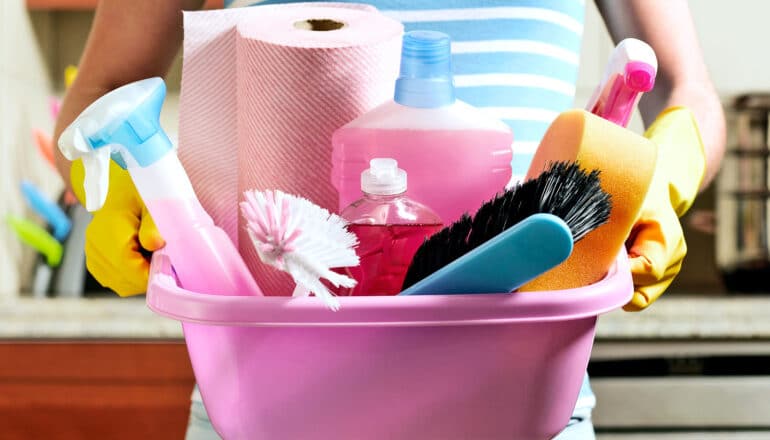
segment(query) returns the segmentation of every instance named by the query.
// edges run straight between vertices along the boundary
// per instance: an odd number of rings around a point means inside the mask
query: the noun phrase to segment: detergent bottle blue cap
[[[445,106],[454,103],[455,97],[451,59],[451,41],[449,36],[443,33],[434,31],[412,31],[405,33],[403,38],[400,71],[400,75],[396,82],[394,100],[400,104],[411,107],[432,108]]]

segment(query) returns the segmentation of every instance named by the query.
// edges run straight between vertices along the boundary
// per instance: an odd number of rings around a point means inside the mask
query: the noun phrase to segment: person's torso
[[[512,164],[514,177],[526,174],[532,154],[548,126],[559,113],[573,106],[585,12],[584,0],[361,0],[355,1],[337,0],[346,3],[366,3],[376,7],[385,14],[402,22],[407,30],[433,30],[447,33],[452,39],[453,64],[457,98],[482,109],[507,123],[514,132],[514,159]],[[225,0],[225,7],[234,7],[301,2],[289,0]]]

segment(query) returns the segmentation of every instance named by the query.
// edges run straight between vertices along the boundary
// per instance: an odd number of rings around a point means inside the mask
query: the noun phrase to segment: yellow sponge
[[[583,110],[575,109],[560,114],[549,127],[537,150],[529,169],[527,179],[537,177],[551,161],[576,161],[585,170],[600,170],[601,187],[611,195],[612,208],[609,221],[587,235],[576,244],[570,257],[561,264],[522,287],[518,291],[557,290],[584,286],[601,280],[611,266],[625,242],[638,216],[651,182],[657,159],[657,146],[649,140],[629,130]]]

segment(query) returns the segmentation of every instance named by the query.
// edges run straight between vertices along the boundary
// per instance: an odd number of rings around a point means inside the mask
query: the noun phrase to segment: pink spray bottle
[[[108,189],[109,160],[113,160],[129,172],[138,191],[166,243],[165,250],[181,284],[185,289],[201,293],[228,295],[262,295],[261,291],[226,233],[215,225],[201,205],[168,137],[160,126],[159,117],[166,90],[163,79],[151,78],[125,85],[105,95],[90,105],[64,132],[58,142],[60,150],[69,160],[82,159],[85,169],[86,208],[90,211],[98,210],[104,203]]]
[[[657,59],[653,49],[647,43],[631,37],[623,40],[615,47],[606,67],[604,77],[594,92],[586,107],[588,111],[621,126],[626,127],[637,104],[643,93],[650,91],[654,86],[657,69]]]
[[[342,210],[360,197],[359,179],[371,159],[379,157],[395,159],[401,168],[409,171],[410,196],[433,209],[447,225],[453,222],[466,212],[472,212],[505,188],[511,179],[512,135],[509,127],[501,121],[490,117],[478,109],[456,99],[451,66],[450,39],[446,34],[429,31],[414,31],[405,34],[403,41],[400,75],[395,85],[394,99],[386,102],[337,130],[332,136],[333,154],[332,183],[339,192],[339,209]]]

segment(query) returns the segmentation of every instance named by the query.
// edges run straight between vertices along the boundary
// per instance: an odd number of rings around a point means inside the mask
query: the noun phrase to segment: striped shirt
[[[385,14],[402,22],[407,30],[434,30],[448,34],[452,39],[453,64],[457,98],[483,110],[508,124],[514,132],[512,169],[515,180],[526,173],[534,151],[548,126],[559,113],[573,106],[585,12],[584,0],[340,0],[347,3],[369,3]],[[226,7],[299,2],[301,0],[225,0]]]

